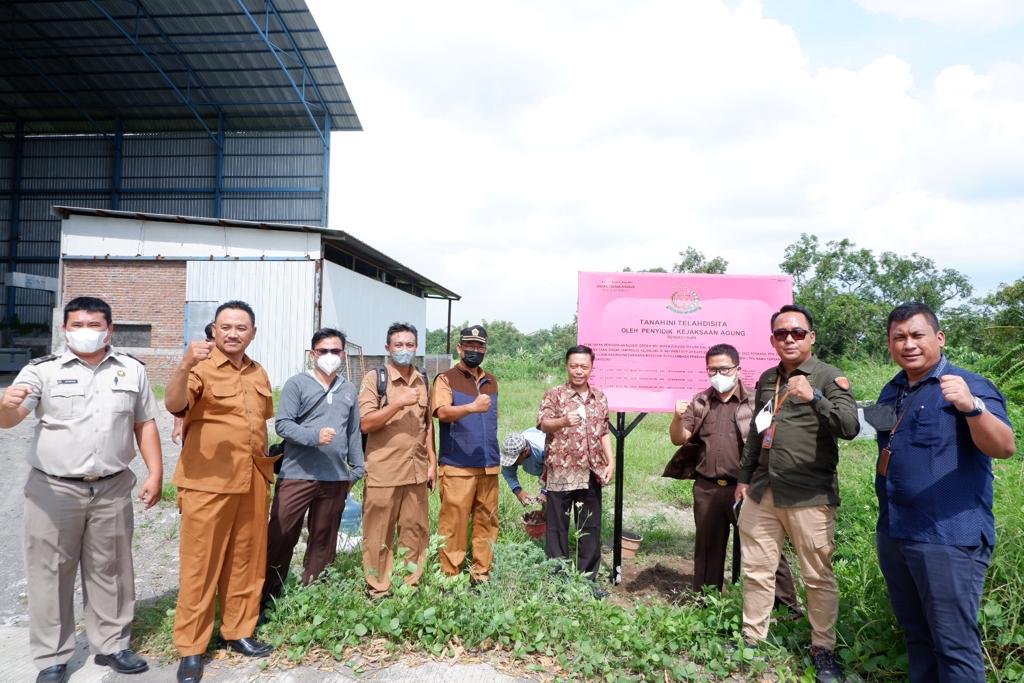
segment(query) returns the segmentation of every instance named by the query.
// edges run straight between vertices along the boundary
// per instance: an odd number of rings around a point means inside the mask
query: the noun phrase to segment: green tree
[[[718,257],[708,260],[703,253],[693,247],[687,247],[685,251],[678,252],[682,261],[673,265],[672,270],[668,271],[662,267],[656,267],[634,271],[629,267],[624,268],[623,272],[689,273],[724,274],[729,263],[723,257]]]
[[[877,255],[868,249],[858,248],[849,240],[830,241],[822,246],[815,235],[802,234],[799,240],[787,247],[780,269],[794,278],[794,301],[812,311],[817,334],[816,351],[824,358],[868,356],[884,357],[886,350],[885,324],[888,313],[895,306],[908,301],[920,301],[929,304],[941,317],[948,302],[970,296],[972,288],[966,276],[953,269],[937,269],[933,260],[915,253],[908,257],[885,251]]]

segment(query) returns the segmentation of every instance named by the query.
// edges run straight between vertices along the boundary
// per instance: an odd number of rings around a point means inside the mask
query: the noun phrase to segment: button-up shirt
[[[585,399],[567,382],[546,391],[539,410],[538,425],[544,420],[560,418],[576,411],[582,405],[587,416],[575,427],[568,426],[548,434],[546,441],[545,470],[541,485],[548,491],[569,491],[589,488],[590,473],[601,474],[607,465],[601,439],[608,431],[607,421],[608,407],[605,395],[597,388],[591,387]]]
[[[849,382],[839,369],[823,362],[812,355],[791,373],[805,375],[812,388],[820,390],[823,396],[817,401],[801,402],[788,397],[773,420],[775,426],[774,441],[771,448],[762,448],[764,433],[758,433],[754,424],[758,412],[767,404],[780,399],[786,394],[788,378],[781,364],[762,373],[755,390],[755,413],[744,449],[738,481],[751,484],[748,493],[754,501],[760,502],[764,491],[771,487],[774,504],[780,507],[839,505],[839,496],[837,470],[839,452],[837,438],[853,439],[859,431],[858,409]],[[776,396],[777,380],[781,375],[782,379]]]
[[[982,400],[993,415],[1009,426],[1005,398],[988,379],[953,365],[943,356],[930,373],[911,387],[904,371],[899,372],[882,390],[878,402],[893,406],[903,418],[893,433],[878,433],[879,450],[888,446],[891,452],[886,478],[876,474],[875,488],[879,503],[878,530],[894,538],[945,545],[976,546],[983,542],[995,546],[992,460],[975,446],[965,417],[943,397],[939,379],[944,375],[956,375],[964,378],[972,394]]]
[[[273,460],[267,457],[267,420],[274,415],[272,391],[268,376],[262,366],[243,355],[240,367],[236,367],[218,348],[214,348],[209,357],[196,364],[189,372],[186,409],[175,415],[184,416],[182,449],[173,480],[174,485],[184,488],[216,493],[243,493],[250,490],[254,466],[268,483],[273,480]]]
[[[52,475],[69,477],[106,476],[124,470],[135,456],[134,426],[157,417],[159,408],[150,386],[143,364],[130,356],[109,350],[94,368],[69,350],[47,360],[38,360],[24,367],[13,382],[32,387],[21,406],[35,414],[39,421],[35,427],[34,444],[28,456],[30,466]]]
[[[365,486],[376,487],[391,487],[426,483],[429,463],[427,444],[429,406],[428,389],[420,372],[413,367],[408,380],[389,363],[385,366],[388,374],[386,393],[389,404],[394,402],[394,391],[400,387],[411,387],[417,392],[418,402],[401,408],[379,429],[367,435],[365,454],[366,479]],[[375,368],[364,375],[359,394],[359,409],[360,419],[382,407],[377,391],[377,372]]]
[[[736,389],[727,401],[722,401],[722,396],[712,387],[694,396],[681,418],[681,427],[691,434],[698,421],[697,435],[703,443],[702,456],[696,467],[697,474],[710,479],[736,479],[740,466],[740,458],[748,428],[753,407],[753,397],[738,378]]]

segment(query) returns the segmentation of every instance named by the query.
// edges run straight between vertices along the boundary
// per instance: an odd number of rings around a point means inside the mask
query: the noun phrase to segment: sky
[[[846,238],[870,250],[922,255],[967,274],[980,295],[1024,274],[1024,4],[1018,0],[523,0],[500,3],[307,0],[345,82],[365,130],[332,134],[329,226],[349,232],[463,297],[453,305],[453,321],[509,320],[525,333],[571,321],[576,309],[577,272],[671,267],[688,246],[727,259],[729,274],[777,274],[786,247],[808,232],[824,242]],[[445,325],[445,303],[429,302],[428,327]]]

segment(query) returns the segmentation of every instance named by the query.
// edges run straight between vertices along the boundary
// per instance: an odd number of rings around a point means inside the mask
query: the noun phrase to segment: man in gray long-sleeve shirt
[[[276,432],[284,439],[285,449],[270,515],[268,539],[267,572],[263,595],[263,608],[280,595],[307,510],[309,515],[309,538],[304,561],[303,584],[308,584],[333,562],[336,552],[337,533],[347,494],[353,483],[364,476],[364,467],[356,387],[338,373],[344,354],[345,334],[337,330],[325,327],[313,334],[310,353],[314,368],[289,379],[282,390],[275,426]]]

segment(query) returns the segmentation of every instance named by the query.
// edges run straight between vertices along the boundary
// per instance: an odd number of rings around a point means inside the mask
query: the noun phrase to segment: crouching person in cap
[[[158,407],[142,363],[127,354],[115,352],[109,346],[113,330],[110,305],[98,298],[80,297],[69,302],[64,309],[64,329],[68,350],[32,360],[19,374],[0,400],[0,428],[16,427],[33,410],[39,420],[28,460],[32,467],[25,488],[25,555],[28,590],[30,652],[39,670],[37,683],[62,683],[68,679],[67,664],[75,650],[74,592],[76,571],[81,567],[86,633],[97,662],[125,675],[145,672],[149,665],[128,647],[136,600],[132,556],[133,513],[131,495],[136,478],[127,467],[135,455],[134,439],[150,472],[138,494],[148,509],[160,500],[162,484],[162,454],[156,422]]]
[[[518,477],[518,469],[521,465],[526,472],[539,478],[543,473],[546,435],[538,428],[531,428],[521,432],[514,432],[507,435],[501,446],[501,473],[511,491],[524,506],[532,502],[520,484]],[[536,501],[545,505],[547,492],[542,488]]]
[[[462,329],[457,349],[460,359],[455,367],[438,375],[433,386],[434,413],[440,421],[439,486],[441,504],[437,531],[446,541],[440,555],[440,563],[444,572],[450,576],[459,572],[467,554],[467,536],[472,518],[472,553],[471,578],[474,583],[488,580],[493,558],[493,547],[498,535],[498,477],[500,457],[497,436],[498,406],[498,387],[496,378],[480,368],[487,349],[487,331],[481,324]]]
[[[549,558],[570,558],[568,520],[571,509],[576,527],[582,533],[577,550],[577,568],[596,583],[601,557],[601,533],[602,487],[610,483],[614,469],[614,462],[607,422],[608,404],[602,391],[589,385],[594,359],[594,352],[588,346],[573,346],[566,353],[568,381],[546,391],[538,415],[539,428],[547,434],[547,453],[542,484],[548,490],[546,553]],[[605,597],[608,592],[594,586],[595,597]]]

